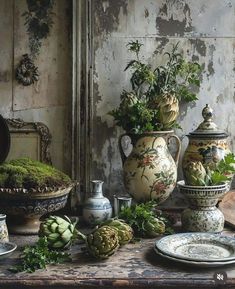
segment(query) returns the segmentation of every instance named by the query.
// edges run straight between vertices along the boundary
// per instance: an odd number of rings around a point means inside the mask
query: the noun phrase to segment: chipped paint
[[[177,1],[167,0],[166,3],[162,4],[157,17],[156,20],[156,26],[157,30],[160,35],[175,36],[183,36],[186,32],[190,32],[193,30],[191,14],[189,5],[184,1]]]
[[[192,45],[199,55],[204,56],[206,56],[207,50],[204,40],[196,38],[195,39],[191,39],[189,40]]]
[[[97,33],[110,33],[114,30],[118,28],[119,24],[119,15],[122,11],[123,14],[127,14],[127,9],[128,1],[126,0],[115,0],[114,2],[110,0],[105,1],[95,0],[94,2],[94,6],[95,18],[96,22],[95,29]]]

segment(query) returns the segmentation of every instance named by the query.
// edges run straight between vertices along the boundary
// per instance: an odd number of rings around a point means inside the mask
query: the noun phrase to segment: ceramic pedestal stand
[[[222,197],[226,193],[228,189],[228,185],[225,183],[221,185],[213,186],[191,186],[185,185],[185,181],[179,181],[178,186],[180,190],[187,198],[190,204],[189,208],[184,210],[181,216],[182,226],[185,231],[198,232],[222,232],[224,225],[224,217],[222,213],[216,206],[218,199]]]

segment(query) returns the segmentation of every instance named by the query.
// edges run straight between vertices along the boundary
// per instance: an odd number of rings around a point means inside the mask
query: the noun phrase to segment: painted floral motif
[[[221,160],[224,156],[230,152],[227,141],[226,139],[221,139],[217,140],[215,139],[211,140],[205,139],[206,140],[198,139],[191,139],[190,138],[188,147],[186,149],[185,153],[183,157],[182,166],[184,171],[187,166],[188,162],[195,161],[199,161],[203,163],[203,164],[208,163],[216,163]]]
[[[139,138],[134,147],[132,152],[124,163],[124,180],[125,186],[129,194],[138,202],[154,199],[162,202],[167,199],[170,194],[173,190],[176,184],[177,172],[177,168],[173,159],[168,150],[164,136],[163,132],[159,132],[153,135],[144,135]]]

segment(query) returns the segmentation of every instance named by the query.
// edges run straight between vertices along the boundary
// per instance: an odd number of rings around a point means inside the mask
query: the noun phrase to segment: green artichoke
[[[188,163],[184,171],[185,177],[185,181],[187,185],[196,186],[201,186],[205,185],[205,181],[207,176],[207,173],[204,167],[200,161],[193,161],[189,163]]]
[[[102,226],[94,231],[94,232],[88,235],[86,240],[87,246],[87,248],[91,255],[97,258],[101,259],[105,259],[114,254],[119,247],[120,246],[119,241],[118,232],[115,228],[108,226]]]
[[[131,92],[123,91],[123,93],[121,95],[121,100],[120,107],[122,110],[126,110],[131,107],[138,102],[138,98],[135,93],[136,92]]]
[[[168,94],[164,94],[158,103],[159,113],[159,119],[161,123],[165,128],[170,127],[173,125],[177,118],[179,113],[179,104],[178,100],[174,95]]]
[[[48,246],[51,248],[56,249],[65,249],[69,247],[76,236],[77,235],[77,231],[75,227],[76,223],[72,223],[72,221],[66,216],[62,218],[58,216],[51,216],[46,219],[40,224],[39,235],[41,237],[46,237],[48,242]]]
[[[116,229],[118,233],[119,243],[120,245],[124,245],[128,243],[132,240],[133,236],[133,229],[126,223],[122,220],[118,219],[112,219],[107,221],[101,226],[106,225],[112,227]]]
[[[159,235],[164,233],[165,231],[165,223],[161,220],[155,217],[154,217],[145,222],[144,221],[143,227],[144,225],[144,230],[146,237],[157,237]]]

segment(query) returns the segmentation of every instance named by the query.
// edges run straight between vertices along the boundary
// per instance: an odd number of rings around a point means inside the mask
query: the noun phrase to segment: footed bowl
[[[218,201],[229,189],[229,184],[225,183],[215,186],[193,186],[185,185],[185,181],[180,181],[177,183],[180,191],[182,193],[186,196],[189,202],[189,208],[184,210],[181,216],[182,226],[185,231],[198,232],[222,232],[224,225],[224,217],[222,213],[216,206]]]
[[[51,213],[57,211],[65,206],[70,192],[74,185],[72,185],[65,187],[49,188],[28,190],[23,188],[13,189],[0,188],[0,211],[7,215],[7,222],[8,228],[10,233],[17,234],[25,235],[38,234],[39,227],[40,223],[40,217],[47,213]]]

